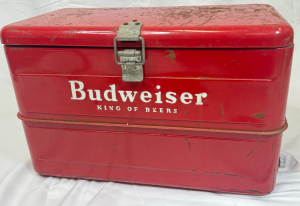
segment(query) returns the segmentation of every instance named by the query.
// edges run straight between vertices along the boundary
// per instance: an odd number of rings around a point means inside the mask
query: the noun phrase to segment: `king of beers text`
[[[165,101],[162,101],[161,87],[158,85],[156,86],[157,92],[155,92],[153,96],[149,91],[144,91],[140,92],[136,91],[132,91],[116,90],[115,84],[109,85],[107,89],[102,92],[96,89],[85,89],[83,82],[76,80],[72,80],[68,82],[70,83],[72,97],[70,98],[73,100],[84,100],[88,96],[90,100],[95,101],[102,101],[104,100],[108,102],[135,102],[138,97],[142,102],[147,103],[154,101],[156,104],[163,104],[164,102],[168,104],[174,104],[178,101],[184,104],[188,104],[203,105],[202,98],[207,98],[207,93],[198,93],[193,95],[188,92],[184,92],[179,95],[175,92],[170,91],[166,92],[165,97]],[[144,110],[146,112],[173,113],[177,113],[177,109],[164,108],[160,108],[159,106],[154,108],[145,107]],[[120,111],[122,106],[115,106],[115,107],[107,105],[97,105],[97,110],[113,110]],[[138,110],[138,107],[127,107],[126,110],[134,112]]]

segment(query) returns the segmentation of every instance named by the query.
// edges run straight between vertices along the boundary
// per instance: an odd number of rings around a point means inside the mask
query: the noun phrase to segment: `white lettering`
[[[97,105],[97,109],[99,110],[103,110],[102,109],[101,105]]]
[[[186,92],[185,92],[183,93],[182,93],[180,98],[182,102],[182,103],[187,104],[189,104],[193,101],[190,99],[193,99],[193,97],[190,93]],[[186,101],[187,99],[191,101]]]
[[[155,104],[156,103],[163,103],[161,100],[161,92],[157,92],[156,94],[155,92],[156,98]]]
[[[166,100],[166,102],[172,104],[176,103],[177,99],[176,99],[175,95],[176,97],[176,93],[172,92],[168,92],[167,91],[166,96],[169,100]],[[173,94],[174,96],[172,96]]]
[[[96,94],[96,98],[93,97],[93,90],[89,90],[91,89],[87,90],[89,93],[89,98],[92,100],[102,101],[100,94],[100,90],[94,90]]]
[[[126,91],[126,96],[124,95],[124,91],[118,91],[121,97],[123,102],[126,102],[127,98],[128,97],[131,103],[132,102],[133,102],[137,93],[137,91],[134,91],[134,95],[132,95],[132,91]]]
[[[174,108],[173,113],[177,113],[177,109],[175,109]]]
[[[128,107],[127,109],[128,111],[132,111],[132,107]]]
[[[116,106],[116,110],[119,111],[120,111],[121,107],[120,109],[120,106]]]
[[[143,91],[140,96],[141,100],[146,103],[150,102],[152,97],[151,93],[147,91]],[[144,99],[147,98],[147,99],[150,98],[149,100]]]
[[[156,94],[155,92],[156,98],[155,104],[156,103],[163,103],[161,100],[161,92],[157,92]],[[158,89],[162,88],[158,85],[155,87]]]
[[[115,84],[108,86],[112,89],[110,90],[105,90],[104,94],[104,98],[108,101],[117,101],[116,97]],[[111,93],[111,98],[108,97],[108,93]]]
[[[86,98],[86,95],[88,95],[90,100],[95,101],[102,101],[102,97],[107,101],[111,101],[118,102],[117,95],[118,92],[120,97],[123,102],[134,102],[136,95],[140,92],[136,91],[130,91],[116,90],[116,85],[114,84],[109,85],[110,89],[105,90],[104,93],[101,93],[101,90],[94,90],[90,89],[84,90],[84,83],[80,81],[76,80],[69,81],[71,88],[71,100],[82,100]],[[180,94],[180,99],[183,104],[190,104],[193,100],[195,95],[195,105],[203,105],[203,98],[207,98],[208,94],[204,92],[202,93],[192,94],[188,92],[184,92]],[[158,91],[154,93],[156,98],[155,103],[159,104],[163,103],[162,99],[167,103],[171,104],[175,104],[177,101],[177,93],[169,91],[165,93],[166,101],[162,95],[162,91]],[[147,113],[148,112],[173,113],[176,113],[177,111],[167,108],[151,108],[145,107]],[[147,103],[151,102],[153,93],[151,93],[148,91],[142,91],[140,95],[141,102]],[[117,107],[112,106],[100,105],[98,110],[113,110]],[[133,111],[131,110],[137,111],[138,107],[132,107],[129,111]],[[156,89],[161,89],[161,85],[156,85]],[[119,109],[118,111],[122,108],[118,107]]]
[[[202,100],[202,98],[206,98],[207,97],[207,93],[201,93],[199,94],[195,94],[195,95],[197,98],[196,105],[203,105]]]
[[[69,81],[71,86],[71,91],[72,95],[71,99],[76,100],[81,100],[85,99],[86,95],[86,94],[83,90],[84,86],[83,82],[75,80],[76,81]],[[82,97],[77,97],[77,93],[75,92],[80,92],[81,96]],[[75,87],[75,83],[77,83],[79,86],[80,87],[76,89]]]

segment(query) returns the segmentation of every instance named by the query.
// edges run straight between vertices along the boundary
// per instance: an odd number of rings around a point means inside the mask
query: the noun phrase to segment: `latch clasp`
[[[122,77],[123,81],[134,82],[141,82],[143,79],[143,66],[136,63],[141,63],[141,51],[139,51],[135,49],[126,49],[122,51],[119,51],[118,54],[119,58],[120,56],[120,62],[126,64],[121,64],[122,72]]]
[[[143,79],[143,66],[142,66],[145,62],[145,46],[144,39],[140,36],[140,32],[142,24],[142,23],[136,20],[133,20],[133,21],[122,24],[119,28],[118,34],[114,39],[114,50],[115,62],[119,65],[121,65],[122,71],[122,80],[128,82],[141,82]],[[142,44],[142,52],[135,49],[126,49],[122,51],[117,52],[117,47],[116,42],[119,41],[138,41],[141,40]],[[118,55],[120,58],[120,63],[118,60]]]

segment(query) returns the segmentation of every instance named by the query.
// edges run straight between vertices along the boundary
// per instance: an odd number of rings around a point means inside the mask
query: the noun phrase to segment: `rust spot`
[[[221,102],[221,109],[222,117],[224,117],[224,110]]]
[[[271,91],[267,91],[267,92],[271,94]]]
[[[244,177],[246,176],[232,174],[225,174],[223,175],[231,176]]]
[[[247,157],[256,149],[261,145],[263,141],[259,141],[261,142],[249,152],[246,156]]]
[[[24,49],[25,48],[17,47],[12,47],[9,49],[14,50],[19,50],[23,51]]]
[[[280,15],[279,15],[274,12],[272,12],[272,15],[278,18],[281,18]]]
[[[114,26],[114,29],[112,30],[111,31],[115,33],[116,33],[116,32],[119,27],[118,26]]]
[[[51,40],[52,43],[56,37],[56,35],[54,35]]]
[[[189,149],[191,152],[191,146],[190,142],[188,143]]]
[[[284,86],[283,84],[282,88],[286,87]]]
[[[123,180],[124,179],[118,178],[108,177],[107,179],[119,180]],[[138,180],[133,179],[133,180],[138,181]]]
[[[169,52],[169,54],[165,56],[167,57],[165,58],[170,58],[170,61],[174,63],[175,63],[175,60],[173,60],[177,57],[176,56],[174,52],[174,50],[167,50],[164,52]]]
[[[84,175],[78,176],[77,174],[76,178],[81,178],[94,179],[99,179],[100,178],[101,180],[101,177],[94,176]]]
[[[6,31],[9,32],[16,32],[28,35],[33,35],[28,32],[23,31],[12,28],[10,28]]]
[[[265,119],[265,116],[263,112],[261,113],[256,113],[251,115],[251,117],[254,117],[260,119]]]
[[[187,137],[186,139],[185,137],[184,140],[188,141]]]
[[[236,190],[237,191],[239,189],[233,188],[228,189],[231,190]]]
[[[184,113],[188,113],[188,111],[184,111]]]
[[[272,153],[274,149],[274,144],[272,142]]]
[[[69,33],[69,37],[72,37],[73,35],[76,31],[77,30],[73,29],[70,31],[66,33]]]
[[[196,172],[198,171],[194,169],[192,171]]]
[[[247,191],[257,193],[263,193],[257,190],[245,190]]]
[[[195,26],[202,26],[209,22],[212,18],[212,15],[210,18],[201,24]]]
[[[191,15],[192,11],[181,11],[176,15],[183,17],[181,18],[186,19],[192,17],[192,13]]]
[[[191,20],[187,22],[179,25],[178,27],[186,25],[192,22],[192,20]],[[175,32],[175,34],[176,34],[176,33]]]

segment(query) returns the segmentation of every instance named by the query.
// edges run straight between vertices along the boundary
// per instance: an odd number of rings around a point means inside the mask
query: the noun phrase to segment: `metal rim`
[[[101,123],[91,122],[60,120],[38,119],[24,118],[19,112],[17,115],[19,119],[23,120],[24,121],[35,122],[46,123],[67,124],[72,124],[89,125],[114,127],[115,126],[122,127],[141,128],[164,129],[179,130],[192,131],[205,132],[224,133],[252,135],[260,135],[265,136],[276,135],[281,133],[287,129],[288,125],[286,120],[285,118],[285,122],[282,127],[279,128],[274,130],[268,131],[258,131],[236,130],[217,129],[209,128],[200,128],[184,127],[186,128],[181,127],[171,126],[149,125],[128,124],[122,123],[113,123],[105,122]]]

